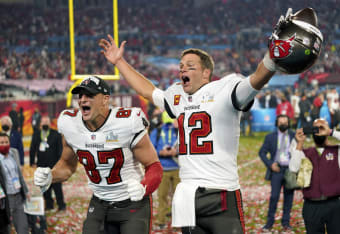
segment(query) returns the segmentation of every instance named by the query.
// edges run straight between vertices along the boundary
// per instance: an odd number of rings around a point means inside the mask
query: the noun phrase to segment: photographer
[[[316,146],[304,149],[303,146],[306,136],[303,131],[303,129],[298,129],[296,132],[297,148],[292,150],[292,157],[289,164],[289,169],[294,172],[299,171],[302,158],[307,158],[312,162],[313,168],[310,185],[309,187],[303,189],[304,201],[303,212],[303,217],[305,224],[307,233],[325,233],[325,228],[328,234],[333,234],[340,233],[340,226],[339,222],[340,212],[340,156],[340,149],[339,145],[330,145],[328,141],[328,136],[332,136],[340,140],[340,133],[330,129],[328,125],[328,122],[323,119],[316,119],[313,123],[313,127],[317,127],[319,131],[313,134],[314,144]]]

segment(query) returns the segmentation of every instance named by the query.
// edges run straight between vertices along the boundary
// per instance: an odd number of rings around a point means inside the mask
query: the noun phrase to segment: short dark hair
[[[190,48],[185,50],[181,52],[181,58],[187,54],[194,54],[200,57],[201,62],[201,66],[205,69],[209,69],[211,72],[209,78],[209,80],[211,80],[214,68],[214,62],[212,57],[206,52],[200,49],[194,48]]]
[[[0,137],[7,137],[10,141],[10,138],[8,134],[2,131],[0,133]]]

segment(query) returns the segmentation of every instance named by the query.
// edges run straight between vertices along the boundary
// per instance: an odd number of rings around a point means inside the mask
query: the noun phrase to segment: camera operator
[[[297,147],[290,152],[292,157],[289,165],[289,169],[294,172],[299,171],[302,158],[307,158],[312,162],[313,168],[310,186],[306,188],[303,188],[304,204],[302,213],[306,228],[307,233],[325,233],[326,229],[328,234],[333,234],[340,233],[340,222],[339,224],[340,211],[340,149],[339,145],[331,145],[328,141],[328,136],[332,136],[339,140],[340,140],[340,132],[330,129],[327,121],[323,119],[316,119],[313,123],[313,127],[319,127],[319,133],[313,133],[313,137],[315,145],[314,147],[306,148],[302,148],[306,137],[302,129],[297,129],[296,133]]]

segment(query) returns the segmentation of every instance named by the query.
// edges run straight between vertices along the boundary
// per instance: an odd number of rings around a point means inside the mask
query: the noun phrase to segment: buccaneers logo
[[[288,56],[292,53],[292,49],[293,45],[292,43],[295,38],[295,33],[292,37],[287,40],[272,40],[272,41],[269,48],[270,50],[270,56],[272,59],[275,58],[284,58]]]

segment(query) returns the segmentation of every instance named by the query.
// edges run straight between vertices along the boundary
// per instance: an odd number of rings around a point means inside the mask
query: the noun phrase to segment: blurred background
[[[311,118],[326,117],[334,128],[340,124],[331,113],[332,109],[329,93],[340,93],[340,4],[339,0],[289,0],[283,1],[259,0],[118,0],[118,19],[119,43],[126,39],[125,59],[133,66],[152,81],[158,87],[164,89],[178,80],[178,66],[180,53],[183,49],[194,47],[203,49],[210,53],[215,61],[214,81],[232,72],[241,73],[246,76],[251,74],[262,59],[267,49],[267,41],[280,15],[284,15],[289,7],[295,12],[306,7],[314,8],[318,16],[320,29],[324,37],[324,41],[321,56],[313,67],[301,74],[291,75],[276,73],[269,83],[257,96],[251,111],[244,116],[241,132],[241,161],[253,160],[248,156],[257,157],[257,150],[263,139],[263,132],[273,131],[278,105],[289,101],[294,110],[292,118],[293,128],[299,127],[304,114],[300,109],[299,101],[308,99],[307,109]],[[32,133],[32,117],[35,110],[52,118],[52,126],[56,128],[56,120],[61,110],[66,108],[67,93],[74,82],[71,78],[68,0],[0,0],[0,116],[8,115],[12,108],[23,116],[18,124],[18,129],[22,132],[26,155]],[[100,38],[105,38],[107,34],[113,34],[113,0],[74,0],[75,65],[77,74],[114,74],[114,68],[100,53],[98,42]],[[150,105],[130,89],[123,77],[108,81],[113,92],[112,99],[112,106],[141,106],[150,119]],[[69,233],[79,229],[54,229],[59,226],[52,223],[56,216],[50,214],[49,225],[54,227],[49,232]],[[243,182],[247,192],[247,184],[256,183],[249,178]],[[323,103],[328,111],[324,116],[320,113]],[[75,202],[73,195],[66,195],[67,202]],[[262,176],[264,168],[258,165],[258,173]],[[26,176],[30,178],[33,172],[28,169]],[[247,230],[254,230],[252,226],[248,223]],[[76,217],[82,222],[84,214]],[[72,100],[71,106],[76,106],[76,101]],[[260,139],[251,138],[254,134]],[[298,217],[296,222],[302,222]],[[267,210],[265,205],[263,213]]]

